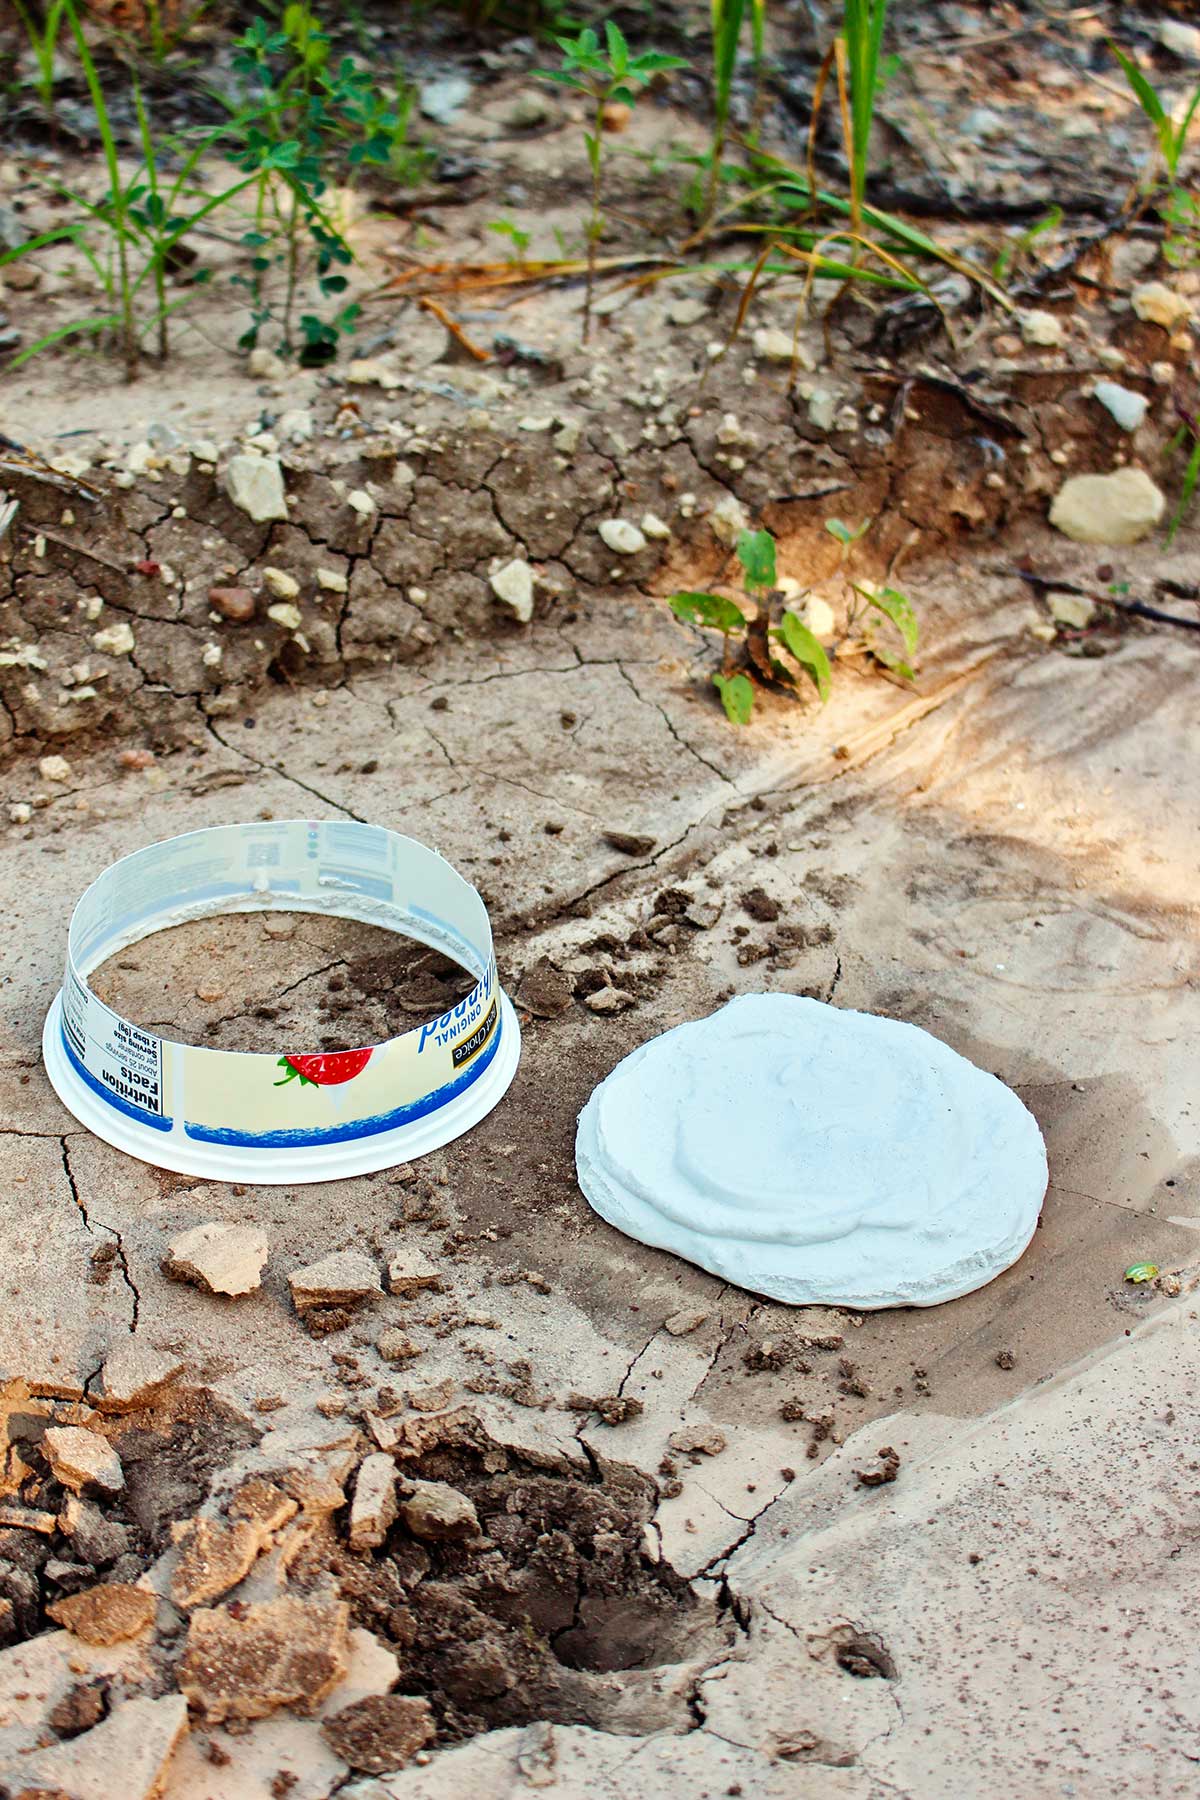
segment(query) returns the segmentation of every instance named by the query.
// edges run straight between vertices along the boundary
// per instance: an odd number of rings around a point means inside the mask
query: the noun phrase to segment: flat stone
[[[630,521],[622,518],[602,520],[596,529],[606,546],[618,554],[632,556],[647,548],[647,540],[642,530]]]
[[[43,1446],[53,1474],[64,1485],[76,1491],[92,1488],[111,1494],[120,1493],[125,1484],[120,1458],[110,1444],[98,1434],[82,1427],[68,1426],[48,1428],[43,1439]]]
[[[408,1244],[389,1253],[387,1268],[387,1290],[395,1295],[410,1296],[422,1290],[440,1291],[443,1285],[442,1270],[418,1245]]]
[[[367,1456],[358,1469],[349,1520],[349,1538],[351,1549],[361,1551],[375,1548],[383,1543],[389,1527],[397,1516],[396,1484],[397,1472],[392,1456],[377,1452]]]
[[[346,1674],[349,1605],[329,1594],[289,1595],[248,1607],[238,1616],[225,1607],[192,1613],[184,1656],[178,1670],[179,1687],[190,1703],[215,1724],[229,1717],[259,1719],[285,1705],[310,1713]]]
[[[130,655],[135,647],[135,639],[133,631],[127,621],[120,621],[98,631],[93,635],[92,642],[93,648],[100,653],[115,656]]]
[[[1073,541],[1109,545],[1130,545],[1147,536],[1160,522],[1167,506],[1164,494],[1142,469],[1125,467],[1108,474],[1085,474],[1069,478],[1054,499],[1049,513],[1050,523]]]
[[[294,603],[286,601],[278,601],[266,607],[266,615],[268,619],[289,631],[298,631],[302,623],[302,615],[300,610]]]
[[[1064,591],[1056,591],[1048,595],[1048,604],[1052,617],[1058,622],[1080,630],[1091,624],[1096,612],[1096,603],[1087,596]]]
[[[135,1637],[149,1628],[155,1619],[156,1601],[153,1592],[127,1583],[113,1582],[92,1587],[54,1602],[46,1607],[47,1615],[74,1635],[91,1644],[107,1646]]]
[[[1027,344],[1037,347],[1060,347],[1064,341],[1064,328],[1061,319],[1055,314],[1046,310],[1034,309],[1022,315],[1020,323],[1021,335]]]
[[[534,572],[530,564],[522,559],[514,559],[490,575],[489,584],[495,597],[508,606],[521,623],[529,623],[532,619],[534,595]]]
[[[279,600],[293,600],[300,595],[300,585],[296,578],[286,571],[274,566],[265,566],[262,572],[264,585]]]
[[[722,542],[731,547],[735,544],[740,533],[750,525],[749,514],[744,504],[733,493],[727,493],[714,505],[709,514],[709,523],[714,535]]]
[[[810,371],[815,366],[804,344],[795,340],[792,333],[776,327],[763,327],[754,332],[752,341],[755,358],[773,363],[792,365],[794,353],[798,366]]]
[[[1097,381],[1092,391],[1094,398],[1104,407],[1123,430],[1133,432],[1144,422],[1149,404],[1147,397],[1112,381]]]
[[[27,1793],[63,1793],[71,1800],[158,1800],[163,1793],[174,1755],[188,1733],[188,1708],[182,1695],[173,1694],[157,1699],[138,1697],[117,1706],[107,1719],[87,1732],[23,1760],[21,1775]]]
[[[225,470],[224,483],[225,489],[232,503],[258,523],[287,519],[287,511],[283,473],[278,458],[239,453],[230,459]]]
[[[423,116],[437,123],[446,123],[468,102],[472,92],[471,83],[464,77],[457,75],[450,76],[421,83],[418,93],[419,109]]]
[[[698,323],[707,316],[710,309],[706,301],[698,297],[684,297],[671,303],[667,310],[667,320],[673,325],[686,327]]]
[[[592,1012],[601,1015],[612,1015],[628,1009],[635,1004],[635,997],[625,989],[605,986],[585,996],[584,1004]]]
[[[710,1315],[705,1311],[697,1309],[682,1309],[668,1316],[664,1323],[664,1328],[671,1336],[681,1336],[690,1334],[704,1324]]]
[[[982,1286],[1018,1258],[1034,1232],[1048,1182],[1045,1149],[1036,1123],[1011,1090],[917,1027],[782,993],[738,997],[709,1018],[665,1032],[628,1056],[596,1090],[580,1115],[576,1146],[578,1181],[591,1206],[612,1224],[642,1242],[680,1254],[724,1280],[793,1305],[849,1305],[860,1308],[937,1304]]]
[[[178,1558],[170,1579],[170,1596],[175,1605],[185,1610],[208,1604],[224,1595],[248,1575],[264,1545],[267,1535],[256,1521],[244,1518],[233,1521],[198,1516],[181,1527],[177,1540]]]
[[[131,1333],[124,1342],[119,1344],[106,1356],[100,1379],[98,1401],[101,1411],[123,1413],[147,1405],[182,1371],[184,1364],[180,1359],[157,1351]]]
[[[400,1501],[399,1512],[405,1526],[414,1536],[433,1541],[477,1538],[479,1534],[479,1522],[475,1507],[467,1495],[445,1482],[409,1479],[407,1493]]]
[[[339,1711],[324,1721],[322,1730],[330,1746],[356,1773],[379,1774],[403,1768],[417,1751],[434,1740],[436,1732],[429,1702],[421,1697],[388,1694],[365,1698]]]
[[[1155,323],[1170,331],[1192,317],[1191,302],[1161,281],[1152,281],[1138,286],[1131,294],[1131,303],[1138,318]]]
[[[257,1227],[210,1221],[194,1227],[171,1242],[162,1266],[164,1273],[175,1279],[189,1282],[213,1294],[237,1296],[253,1292],[260,1286],[261,1274],[269,1253],[268,1239]]]
[[[379,1270],[373,1259],[363,1252],[344,1250],[329,1255],[315,1263],[293,1272],[288,1279],[294,1305],[300,1312],[316,1306],[354,1306],[379,1294],[381,1290]]]

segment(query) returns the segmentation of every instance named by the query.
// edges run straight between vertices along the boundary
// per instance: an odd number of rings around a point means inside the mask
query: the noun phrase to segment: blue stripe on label
[[[107,1102],[113,1108],[134,1121],[163,1132],[172,1131],[173,1119],[153,1114],[126,1101],[111,1091],[87,1069],[86,1065],[81,1061],[63,1029],[61,1033],[64,1048],[72,1066],[88,1087]]]
[[[283,1149],[313,1147],[367,1137],[399,1128],[437,1111],[468,1089],[483,1073],[494,1057],[499,1046],[503,1028],[501,1024],[487,1047],[464,1073],[420,1099],[386,1113],[321,1130],[299,1128],[252,1133],[185,1122],[184,1129],[188,1137],[205,1142],[250,1148]]]

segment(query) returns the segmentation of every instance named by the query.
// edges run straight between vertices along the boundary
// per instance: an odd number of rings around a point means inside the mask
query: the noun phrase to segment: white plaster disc
[[[840,1304],[862,1309],[942,1303],[981,1287],[1018,1259],[1033,1235],[1048,1183],[1046,1154],[1038,1124],[1011,1090],[919,1027],[786,994],[740,996],[709,1017],[665,1032],[625,1058],[593,1093],[580,1115],[575,1152],[580,1186],[595,1211],[626,1234],[684,1257],[731,1283],[791,1304]]]

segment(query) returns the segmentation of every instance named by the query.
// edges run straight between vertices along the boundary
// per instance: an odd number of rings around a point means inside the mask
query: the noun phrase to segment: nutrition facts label
[[[106,1092],[127,1106],[135,1106],[156,1117],[163,1117],[162,1042],[153,1034],[128,1023],[96,999],[75,977],[69,973],[63,987],[63,1027],[74,1054]]]

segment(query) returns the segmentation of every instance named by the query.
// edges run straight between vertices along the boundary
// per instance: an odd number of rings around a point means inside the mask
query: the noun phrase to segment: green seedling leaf
[[[819,640],[794,612],[785,609],[776,637],[810,676],[817,689],[821,702],[826,703],[830,696],[832,682],[829,658]]]
[[[871,520],[865,520],[858,528],[854,528],[839,519],[834,518],[824,521],[824,529],[846,548],[862,537],[870,526]]]
[[[897,654],[878,642],[873,636],[868,636],[868,645],[871,655],[879,664],[909,681],[915,680],[915,673],[911,666]]]
[[[744,631],[747,624],[746,617],[738,606],[729,599],[714,594],[695,592],[680,592],[670,597],[669,605],[676,616],[685,621],[720,631],[725,634]]]
[[[1148,1263],[1136,1263],[1128,1267],[1124,1273],[1124,1280],[1133,1284],[1144,1284],[1154,1279],[1159,1273],[1158,1265]]]
[[[625,73],[629,60],[628,45],[623,33],[613,21],[609,20],[604,23],[608,54],[614,74],[619,76]]]
[[[750,723],[754,705],[754,688],[748,677],[742,674],[727,676],[717,673],[712,679],[719,692],[725,712],[731,722],[743,725]]]
[[[746,584],[749,589],[768,590],[776,585],[775,541],[771,533],[765,529],[754,532],[743,531],[739,534],[736,545],[736,553],[745,573]]]
[[[912,604],[904,594],[891,588],[877,589],[854,583],[850,583],[854,590],[873,607],[885,615],[895,625],[903,640],[906,650],[910,656],[915,653],[919,638],[919,625]]]

